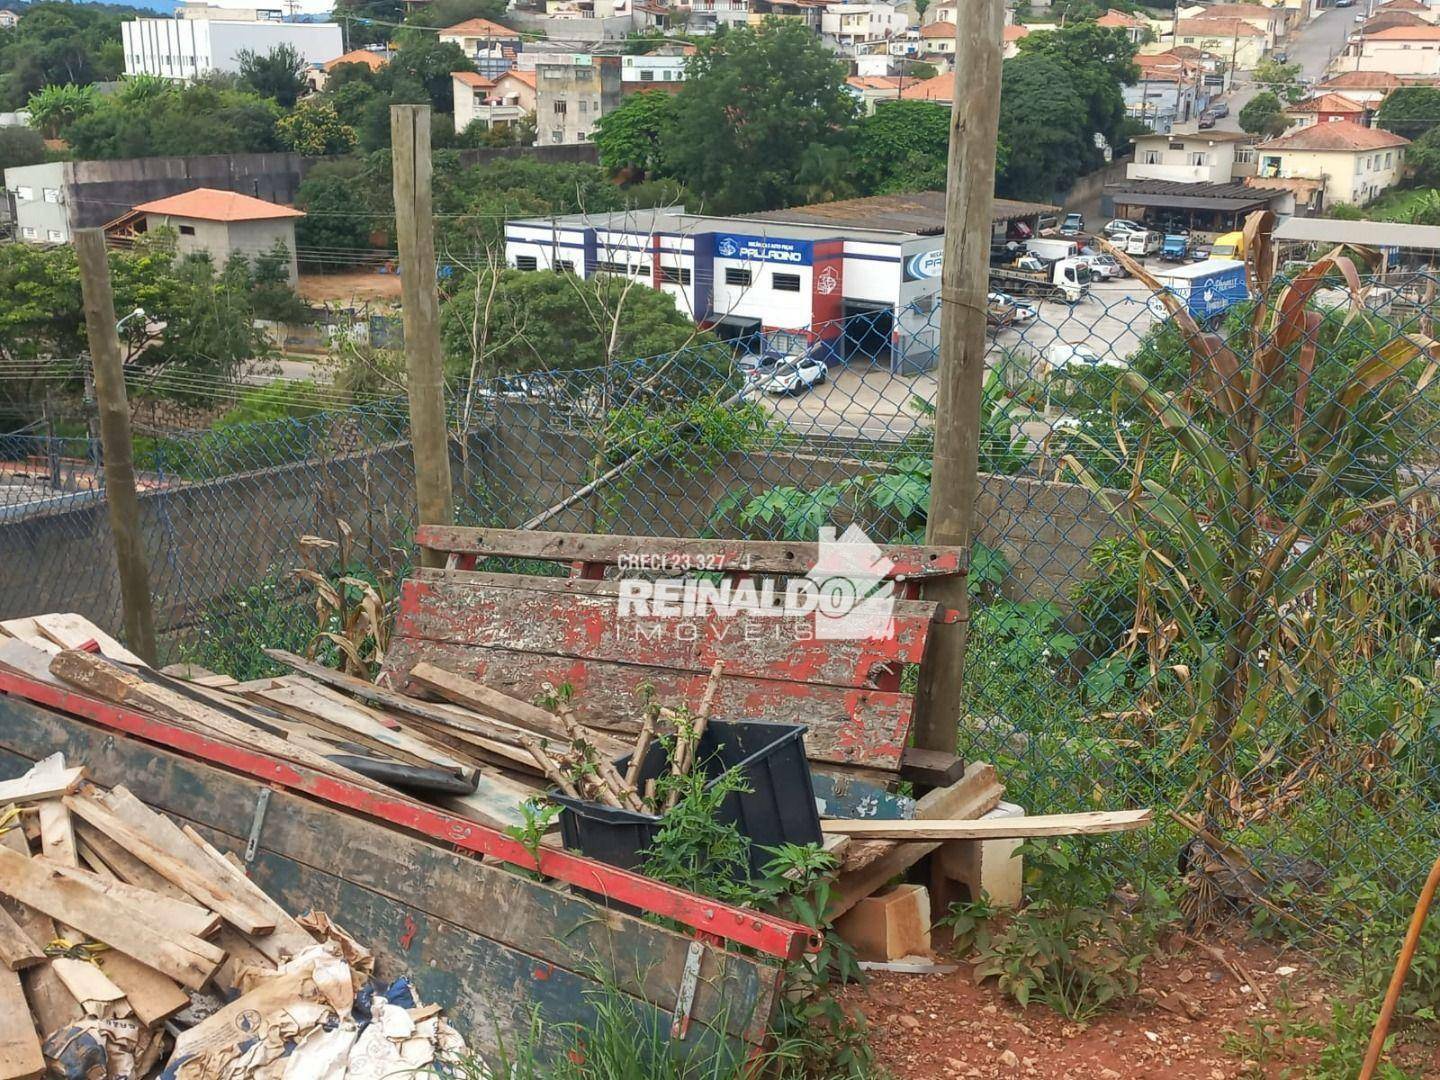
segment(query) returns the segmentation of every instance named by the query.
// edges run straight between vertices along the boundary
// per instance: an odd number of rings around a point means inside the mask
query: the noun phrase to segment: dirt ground
[[[341,303],[386,302],[399,303],[401,295],[401,282],[397,273],[389,272],[358,271],[354,272],[327,274],[304,274],[299,277],[298,291],[302,298],[312,303],[335,302]]]
[[[897,1078],[1034,1078],[1077,1080],[1160,1078],[1164,1080],[1227,1080],[1231,1078],[1304,1076],[1297,1066],[1312,1058],[1318,1047],[1296,1039],[1284,1044],[1282,1017],[1327,1017],[1336,988],[1303,959],[1257,944],[1216,943],[1247,980],[1243,983],[1232,968],[1178,941],[1178,953],[1146,963],[1141,1001],[1102,1014],[1088,1024],[1072,1023],[1042,1003],[1022,1008],[998,992],[992,979],[977,987],[971,964],[961,963],[955,973],[939,975],[872,974],[868,985],[846,990],[846,1007],[861,1009],[871,1021],[871,1039],[880,1063]],[[1412,1041],[1401,1050],[1403,1063],[1417,1076],[1440,1076],[1440,1047],[1417,1045]],[[1271,1038],[1268,1051],[1260,1033],[1267,1029]],[[954,962],[938,948],[937,959]]]

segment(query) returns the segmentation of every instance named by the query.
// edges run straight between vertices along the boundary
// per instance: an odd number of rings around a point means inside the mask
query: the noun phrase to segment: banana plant
[[[1346,304],[1341,332],[1384,330],[1364,308],[1364,289],[1354,260],[1338,246],[1287,284],[1273,281],[1272,214],[1258,211],[1244,225],[1249,306],[1228,338],[1200,324],[1155,278],[1121,251],[1105,245],[1163,304],[1185,344],[1191,375],[1184,388],[1162,387],[1133,369],[1118,373],[1117,393],[1133,397],[1154,422],[1131,456],[1131,489],[1122,507],[1073,456],[1066,463],[1098,497],[1132,520],[1143,551],[1165,569],[1171,609],[1198,660],[1194,714],[1188,748],[1203,740],[1208,752],[1203,787],[1205,817],[1214,826],[1231,823],[1238,804],[1237,746],[1256,729],[1275,650],[1285,649],[1281,615],[1313,593],[1329,542],[1348,521],[1408,497],[1398,493],[1367,502],[1355,498],[1343,480],[1370,434],[1393,419],[1435,376],[1435,340],[1397,331],[1337,373],[1321,332],[1326,318],[1312,306],[1318,289],[1340,287]],[[1171,464],[1168,477],[1139,467],[1150,453],[1164,453]],[[1318,357],[1327,363],[1325,386],[1315,379]]]

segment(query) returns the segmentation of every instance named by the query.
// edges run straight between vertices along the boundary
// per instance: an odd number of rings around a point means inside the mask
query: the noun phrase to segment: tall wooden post
[[[126,645],[149,664],[157,663],[154,620],[147,565],[140,530],[129,412],[124,381],[123,362],[103,232],[97,228],[78,229],[74,235],[80,275],[104,462],[106,494],[120,583]]]
[[[968,0],[956,6],[956,49],[947,184],[941,296],[942,307],[931,499],[926,542],[970,547],[976,498],[981,395],[985,373],[986,302],[1002,64],[1003,0]],[[964,577],[940,578],[924,594],[960,612],[959,621],[934,627],[917,697],[915,743],[920,748],[953,752],[956,748],[969,614],[968,590]]]
[[[419,520],[423,524],[452,525],[454,515],[441,352],[432,207],[430,126],[431,108],[427,105],[392,105],[391,112],[393,187],[401,279],[408,394]],[[443,557],[421,550],[422,565],[443,565]]]

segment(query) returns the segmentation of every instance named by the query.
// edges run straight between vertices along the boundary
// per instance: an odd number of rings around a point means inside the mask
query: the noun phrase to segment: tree
[[[808,153],[812,160],[835,164],[834,156],[815,152],[844,145],[857,103],[845,85],[846,68],[803,24],[771,20],[757,27],[741,26],[706,39],[688,65],[686,81],[676,97],[674,126],[666,154],[667,173],[704,198],[709,209],[723,214],[791,205],[804,190],[796,178]],[[806,186],[814,189],[816,176]]]
[[[345,265],[350,261],[347,256],[371,250],[370,234],[384,223],[382,218],[367,211],[364,194],[366,165],[361,161],[351,159],[314,165],[298,189],[295,204],[308,215],[296,222],[296,243],[301,262],[312,262],[324,270]]]
[[[1284,111],[1284,107],[1278,96],[1270,91],[1262,91],[1250,100],[1241,110],[1238,117],[1239,124],[1245,132],[1270,138],[1275,137],[1284,132],[1290,122]]]
[[[1010,62],[1030,57],[1046,57],[1065,69],[1071,87],[1085,105],[1083,129],[1075,134],[1090,144],[1090,133],[1101,133],[1112,148],[1124,144],[1127,116],[1122,87],[1136,84],[1140,72],[1134,60],[1137,47],[1121,29],[1099,27],[1092,22],[1083,22],[1051,31],[1033,33],[1019,41],[1019,55]],[[1103,156],[1091,143],[1083,157],[1086,171],[1102,164]]]
[[[440,43],[433,34],[418,34],[399,48],[386,66],[376,73],[378,83],[393,91],[419,84],[424,94],[422,98],[398,103],[431,103],[436,112],[454,114],[452,72],[474,72],[476,66],[459,45],[452,42]]]
[[[873,115],[862,118],[857,126],[854,148],[858,187],[869,194],[942,189],[945,184],[950,118],[949,110],[932,102],[915,100],[879,102]]]
[[[1020,197],[1049,197],[1064,179],[1086,172],[1096,152],[1089,135],[1087,103],[1075,89],[1065,65],[1048,56],[1031,54],[1014,57],[1003,65],[999,129],[1008,154],[998,185],[1003,194]]]
[[[1405,160],[1416,184],[1434,187],[1440,186],[1440,128],[1433,128],[1420,136],[1406,149]]]
[[[355,129],[341,122],[331,102],[318,99],[307,99],[299,103],[292,112],[276,121],[277,136],[287,148],[301,155],[315,157],[347,153],[355,147],[357,140]]]
[[[352,48],[389,41],[395,25],[403,21],[406,14],[403,0],[336,0],[332,17],[346,26],[349,43]]]
[[[1307,92],[1300,80],[1304,70],[1300,63],[1285,64],[1271,59],[1266,59],[1257,64],[1252,74],[1255,82],[1287,103],[1293,103],[1302,99]]]
[[[40,163],[46,160],[47,154],[44,140],[39,132],[29,127],[8,126],[0,128],[0,175],[8,168]]]
[[[97,159],[202,154],[265,152],[283,149],[274,129],[281,110],[273,101],[236,87],[233,77],[211,76],[183,86],[171,83],[161,87],[137,80],[135,89],[99,98],[93,110],[61,130],[77,157]]]
[[[123,69],[123,56],[120,46],[120,22],[137,14],[133,8],[100,4],[82,4],[48,0],[30,5],[14,30],[0,38],[0,108],[15,109],[22,108],[31,94],[50,84],[85,84],[117,78]]]
[[[663,143],[676,120],[676,99],[665,90],[651,90],[629,95],[618,108],[604,115],[596,122],[592,138],[597,147],[600,163],[612,171],[629,170],[642,175],[661,171]]]
[[[1375,117],[1376,126],[1413,140],[1421,137],[1433,129],[1440,121],[1440,88],[1425,86],[1401,87],[1391,93],[1382,103]]]
[[[26,108],[30,115],[31,124],[40,130],[46,138],[58,138],[62,130],[77,119],[93,111],[97,98],[93,87],[73,84],[52,84],[34,93],[27,99]]]
[[[273,100],[283,108],[292,108],[308,87],[305,76],[309,64],[291,44],[283,43],[261,55],[245,48],[236,55],[241,83],[261,96]]]
[[[404,20],[407,25],[436,28],[445,28],[473,19],[484,19],[503,23],[503,17],[508,7],[507,0],[430,0],[430,2],[418,5]]]

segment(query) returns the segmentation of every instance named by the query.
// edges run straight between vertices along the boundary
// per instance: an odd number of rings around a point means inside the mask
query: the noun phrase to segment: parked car
[[[1031,321],[1038,317],[1038,310],[1033,303],[1000,291],[989,292],[987,297],[988,305],[992,310],[1008,310],[1010,323],[1021,323]]]
[[[1201,130],[1213,129],[1216,125],[1217,119],[1212,113],[1206,112],[1201,114],[1198,121],[1198,128]]]
[[[1230,116],[1230,108],[1228,102],[1222,100],[1211,103],[1206,111],[1218,118],[1224,118]]]
[[[1092,270],[1096,275],[1107,279],[1129,277],[1129,272],[1121,262],[1111,254],[1105,253],[1100,253],[1089,257]]]
[[[1138,223],[1128,219],[1113,219],[1106,224],[1102,230],[1107,237],[1113,239],[1117,236],[1137,231],[1143,231],[1143,227]]]
[[[1355,0],[1335,0],[1334,6],[1338,8],[1348,8],[1354,6]]]
[[[1060,227],[1060,232],[1062,236],[1072,236],[1077,235],[1084,230],[1084,222],[1083,215],[1079,213],[1068,213]]]
[[[1049,367],[1054,370],[1072,369],[1093,370],[1100,368],[1109,368],[1121,370],[1128,369],[1128,364],[1122,359],[1111,357],[1102,357],[1087,345],[1058,342],[1051,345],[1046,351],[1046,360]]]
[[[1278,50],[1273,52],[1271,57],[1276,63],[1288,63],[1288,52],[1284,50]]]
[[[825,381],[827,374],[826,363],[806,353],[786,358],[775,365],[772,371],[759,377],[758,385],[768,393],[774,395],[792,394],[808,389]]]

